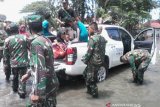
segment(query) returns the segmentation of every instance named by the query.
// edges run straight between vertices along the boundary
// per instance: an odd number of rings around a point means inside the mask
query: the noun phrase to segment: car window
[[[131,37],[125,30],[121,29],[119,29],[119,33],[122,40],[123,45],[124,49],[123,54],[128,53],[126,52],[131,51]]]
[[[125,31],[121,29],[119,29],[119,33],[121,38],[126,38],[130,39],[131,38],[129,34]]]
[[[112,28],[114,29],[109,28],[108,30],[106,27],[106,30],[110,38],[117,41],[121,41],[121,38],[118,32],[118,29]]]
[[[136,41],[149,41],[153,39],[153,31],[151,30],[147,30],[143,32],[136,38]]]

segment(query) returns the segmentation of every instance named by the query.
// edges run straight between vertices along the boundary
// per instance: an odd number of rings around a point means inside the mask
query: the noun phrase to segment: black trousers
[[[3,50],[0,50],[0,62],[3,57]]]

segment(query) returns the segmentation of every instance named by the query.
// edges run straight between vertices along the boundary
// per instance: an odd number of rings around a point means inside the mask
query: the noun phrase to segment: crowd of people
[[[84,76],[86,83],[87,93],[91,95],[95,98],[98,98],[98,88],[96,84],[96,73],[101,65],[103,65],[105,61],[105,50],[107,43],[104,37],[100,35],[100,31],[96,22],[92,22],[88,27],[88,30],[82,22],[79,17],[76,16],[74,10],[68,7],[68,2],[63,2],[63,8],[58,13],[58,17],[57,21],[61,24],[61,28],[56,32],[55,32],[53,27],[50,27],[53,30],[49,30],[49,24],[48,19],[51,18],[49,14],[46,15],[44,20],[42,21],[40,15],[31,15],[28,19],[28,23],[22,23],[19,25],[15,23],[5,23],[3,28],[0,32],[1,38],[2,43],[0,50],[0,58],[4,57],[3,58],[4,70],[6,77],[6,81],[10,81],[10,75],[13,74],[12,87],[13,92],[18,93],[19,97],[24,99],[26,96],[26,82],[32,75],[32,90],[30,94],[30,102],[26,107],[56,107],[57,102],[56,99],[56,94],[59,86],[59,82],[54,69],[54,58],[63,58],[65,55],[65,50],[69,42],[75,38],[73,31],[79,32],[77,34],[78,41],[83,42],[88,42],[88,48],[87,53],[83,56],[82,60],[87,66],[84,72]],[[147,50],[143,50],[145,51],[139,50],[134,50],[121,57],[120,60],[123,62],[129,62],[132,66],[133,79],[136,83],[143,84],[143,75],[147,68],[149,64],[151,57]],[[52,36],[56,34],[56,38],[52,41],[46,37]],[[61,54],[56,53],[57,45],[59,48],[59,52],[61,49]]]

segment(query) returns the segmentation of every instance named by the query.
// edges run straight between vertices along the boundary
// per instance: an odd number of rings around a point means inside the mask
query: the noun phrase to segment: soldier
[[[82,61],[86,64],[87,64],[87,66],[84,72],[84,76],[86,83],[87,89],[87,93],[91,94],[94,98],[97,98],[98,96],[98,88],[96,84],[96,80],[97,80],[96,74],[100,66],[104,63],[105,57],[105,52],[106,42],[107,42],[104,37],[103,38],[100,34],[96,33],[98,32],[98,27],[96,22],[92,22],[94,23],[91,23],[88,29],[89,30],[89,34],[90,38],[88,42],[88,49],[86,55],[82,57]]]
[[[0,62],[3,57],[3,49],[4,41],[8,36],[4,29],[3,22],[0,22]]]
[[[120,61],[123,62],[128,63],[130,64],[133,75],[133,82],[140,84],[144,83],[143,82],[143,79],[144,73],[146,70],[151,60],[151,56],[148,51],[148,50],[141,49],[138,49],[131,51],[120,57]]]
[[[18,34],[18,25],[14,24],[16,23],[12,23],[8,25],[6,29],[7,33],[12,34],[7,38],[5,39],[4,46],[3,58],[4,68],[5,70],[8,69],[6,72],[6,78],[8,75],[8,79],[7,77],[8,80],[10,75],[10,71],[9,67],[11,67],[11,70],[13,74],[13,79],[12,86],[13,92],[17,92],[17,90],[20,97],[21,98],[25,98],[26,92],[26,84],[19,81],[19,77],[20,78],[26,73],[28,65],[28,61],[27,44],[27,40],[25,36],[21,35]]]
[[[59,84],[59,82],[55,72],[54,71],[54,61],[52,48],[52,44],[50,40],[42,35],[41,36],[42,26],[42,22],[37,20],[39,19],[38,15],[35,22],[34,18],[30,18],[33,19],[29,21],[29,28],[31,32],[32,35],[31,36],[32,38],[30,46],[30,55],[31,53],[30,60],[30,70],[28,70],[26,74],[22,77],[21,81],[23,82],[26,81],[31,75],[33,78],[32,91],[30,95],[30,103],[26,106],[29,107],[56,107],[56,94]],[[31,15],[30,17],[32,17]]]
[[[75,11],[67,5],[70,5],[68,4],[68,0],[64,0],[62,1],[63,5],[63,8],[58,11],[58,18],[57,20],[61,25],[62,23],[63,27],[71,27],[73,22],[73,19],[77,18],[76,17]]]

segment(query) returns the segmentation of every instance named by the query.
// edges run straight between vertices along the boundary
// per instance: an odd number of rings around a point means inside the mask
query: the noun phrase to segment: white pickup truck
[[[148,50],[153,54],[155,50],[156,46],[155,44],[156,42],[155,35],[155,31],[153,28],[149,28],[144,30],[137,35],[135,40],[133,37],[128,31],[123,28],[119,26],[111,25],[99,25],[97,26],[102,28],[102,30],[101,35],[108,41],[106,45],[106,50],[105,55],[106,55],[105,59],[105,63],[104,65],[100,67],[99,71],[97,73],[97,77],[98,81],[102,81],[105,80],[108,74],[108,69],[119,65],[123,63],[120,62],[120,56],[124,55],[125,53],[134,49],[140,48],[144,48]],[[55,70],[59,76],[64,77],[82,75],[84,70],[86,66],[81,60],[82,56],[86,53],[87,49],[87,43],[85,42],[72,42],[72,43],[68,45],[66,52],[65,60],[63,59],[55,60]]]

